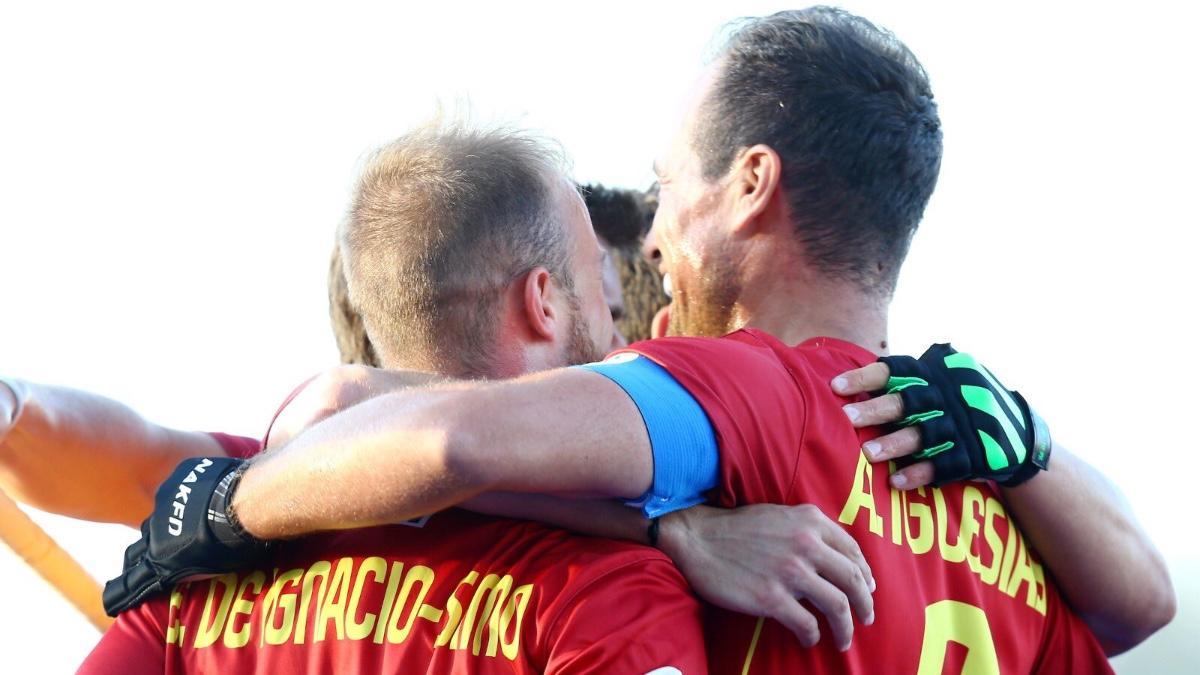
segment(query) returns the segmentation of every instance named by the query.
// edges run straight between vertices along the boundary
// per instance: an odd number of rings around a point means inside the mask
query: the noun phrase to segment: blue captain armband
[[[646,517],[653,518],[690,507],[705,501],[703,493],[715,487],[718,479],[718,450],[715,432],[707,415],[696,399],[663,368],[649,359],[627,351],[602,362],[578,366],[605,376],[621,387],[631,398],[639,410],[648,433],[653,453],[654,475],[650,489],[638,499],[628,502],[630,506],[640,508]]]

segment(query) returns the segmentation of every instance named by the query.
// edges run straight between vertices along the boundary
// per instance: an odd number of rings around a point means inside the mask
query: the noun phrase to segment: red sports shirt
[[[686,674],[706,672],[698,604],[670,560],[653,549],[595,538],[581,538],[537,525],[485,517],[454,510],[407,524],[325,534],[287,543],[274,557],[272,567],[182,584],[168,597],[160,597],[121,615],[79,671],[86,674],[197,673],[644,673],[671,666]]]
[[[159,597],[121,615],[81,667],[82,674],[267,673],[633,673],[690,674],[707,672],[699,604],[669,558],[651,548],[603,539],[580,537],[535,524],[481,516],[455,509],[401,525],[328,533],[286,543],[274,556],[271,567],[179,585],[169,597]],[[253,439],[213,433],[228,456],[247,458],[259,452],[261,444]]]
[[[706,634],[713,673],[773,674],[796,673],[1111,673],[1105,656],[1088,628],[1068,609],[1037,558],[1010,519],[996,488],[990,483],[963,483],[905,492],[889,489],[889,466],[868,464],[858,447],[876,433],[855,431],[841,409],[847,401],[834,395],[828,384],[837,374],[875,361],[874,355],[850,343],[820,337],[792,348],[759,331],[742,330],[720,339],[664,339],[634,344],[630,349],[657,362],[698,400],[713,424],[720,448],[720,477],[713,501],[727,508],[752,503],[813,504],[846,527],[857,540],[877,579],[874,625],[856,627],[853,645],[847,653],[838,652],[827,638],[811,649],[803,649],[788,630],[775,622],[713,609],[706,618]]]

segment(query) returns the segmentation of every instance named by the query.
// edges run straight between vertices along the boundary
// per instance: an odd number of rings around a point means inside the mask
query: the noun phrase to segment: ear
[[[531,334],[539,339],[554,341],[558,331],[558,322],[560,318],[557,303],[558,287],[546,268],[537,267],[523,275],[521,283],[521,291],[522,315]]]
[[[742,152],[730,172],[731,179],[728,187],[732,208],[731,224],[736,235],[748,236],[758,231],[767,220],[763,216],[768,216],[782,205],[782,190],[781,183],[782,163],[778,155],[769,145],[757,144]]]
[[[667,335],[668,328],[670,321],[671,306],[668,304],[657,311],[651,322],[651,338],[655,339],[663,337]]]

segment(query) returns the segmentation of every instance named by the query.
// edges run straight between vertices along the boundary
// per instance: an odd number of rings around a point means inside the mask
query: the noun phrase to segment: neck
[[[744,297],[737,302],[735,318],[739,326],[752,327],[768,333],[787,344],[794,345],[815,337],[830,337],[853,343],[878,355],[888,354],[887,329],[888,301],[864,292],[853,284],[815,279],[790,279],[777,277],[772,280],[764,280],[754,286],[756,292],[753,298]]]

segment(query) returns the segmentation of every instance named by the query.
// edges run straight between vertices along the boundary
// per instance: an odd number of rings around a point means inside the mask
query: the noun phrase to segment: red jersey
[[[858,448],[878,431],[854,429],[841,408],[848,401],[835,395],[828,384],[837,374],[874,362],[875,355],[850,343],[821,337],[791,348],[761,331],[743,330],[719,339],[666,339],[637,343],[629,349],[657,362],[699,401],[714,427],[720,450],[720,478],[712,501],[727,508],[753,503],[814,504],[853,534],[876,575],[875,624],[856,627],[852,649],[842,654],[827,638],[811,649],[802,648],[789,631],[774,621],[713,609],[705,619],[712,672],[751,674],[878,672],[925,673],[1089,673],[1112,672],[1102,651],[1087,626],[1068,609],[1038,559],[1008,515],[997,489],[990,483],[960,483],[905,492],[889,488],[890,466],[869,464]]]
[[[493,518],[452,510],[405,524],[324,534],[285,543],[273,558],[272,567],[182,584],[168,597],[159,597],[121,615],[82,667],[80,673],[290,673],[294,672],[397,673],[644,673],[671,666],[686,674],[706,672],[699,605],[668,558],[647,547],[573,535],[537,525]]]
[[[167,597],[156,598],[119,616],[78,672],[85,674],[264,673],[633,673],[690,674],[707,672],[700,607],[681,575],[666,556],[649,547],[597,538],[580,537],[543,526],[452,510],[399,525],[326,533],[284,543],[273,557],[271,567],[181,584]],[[227,456],[249,458],[262,449],[255,439],[213,433]]]
[[[217,432],[210,432],[209,436],[218,442],[227,457],[242,459],[248,459],[261,452],[263,446],[262,442],[251,438],[231,435]]]

